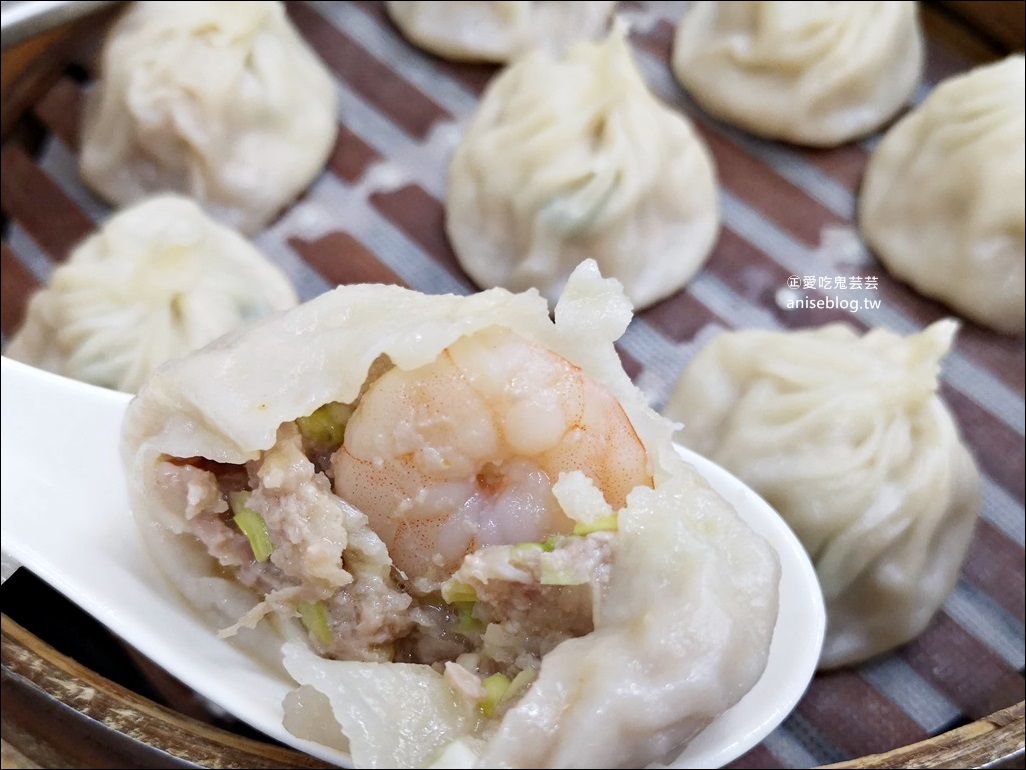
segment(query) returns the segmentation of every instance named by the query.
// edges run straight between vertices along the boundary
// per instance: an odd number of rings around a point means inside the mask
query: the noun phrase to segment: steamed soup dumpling
[[[103,49],[99,81],[88,96],[83,120],[80,171],[87,184],[109,201],[122,206],[154,192],[173,191],[194,197],[217,219],[249,234],[259,231],[316,178],[331,151],[337,132],[335,84],[324,66],[297,33],[279,2],[134,2],[109,32]]]
[[[454,2],[430,0],[386,1],[387,11],[404,36],[423,49],[447,59],[495,62],[505,62],[536,48],[561,53],[577,40],[598,37],[605,29],[617,3],[600,1],[562,2],[515,0]]]
[[[678,81],[703,109],[718,118],[761,136],[814,146],[833,147],[876,130],[901,110],[920,79],[923,61],[923,41],[915,2],[769,2],[695,2],[678,24],[672,55],[672,69]]]
[[[1024,277],[1026,266],[1026,66],[1022,54],[941,82],[923,103],[889,130],[870,158],[860,192],[859,225],[863,237],[889,271],[925,295],[943,302],[971,320],[1009,334],[1024,333]]]
[[[660,102],[648,89],[634,62],[622,27],[618,25],[604,43],[579,43],[560,61],[538,51],[514,63],[490,85],[450,165],[446,206],[446,228],[461,266],[479,286],[522,290],[533,286],[554,302],[571,272],[584,258],[595,258],[604,274],[617,278],[636,307],[648,306],[683,287],[710,254],[719,226],[714,161],[688,121]]]
[[[938,394],[939,361],[950,347],[957,325],[948,319],[906,338],[878,328],[861,337],[842,324],[794,332],[740,331],[714,338],[688,365],[663,413],[685,424],[679,435],[683,443],[727,468],[765,498],[789,523],[813,559],[827,603],[827,634],[820,665],[827,668],[855,663],[911,640],[922,631],[956,584],[980,507],[980,475],[949,410]]]
[[[552,319],[543,297],[495,289],[472,296],[426,295],[391,285],[343,286],[274,319],[259,322],[161,369],[128,408],[121,447],[133,510],[155,561],[215,628],[227,628],[235,641],[275,652],[301,687],[289,704],[308,703],[311,687],[326,695],[359,767],[425,767],[447,751],[468,754],[483,767],[646,766],[680,748],[757,683],[766,663],[778,607],[779,563],[775,552],[672,448],[672,425],[654,413],[624,373],[613,344],[632,316],[619,286],[588,262],[572,275]],[[324,725],[304,724],[303,708],[285,720],[297,736],[323,735]]]
[[[4,351],[9,357],[70,377],[114,389],[135,392],[162,362],[196,349],[253,318],[294,306],[298,301],[289,279],[241,236],[210,219],[193,201],[167,195],[149,199],[117,214],[75,248],[67,262],[54,269],[47,286],[30,299],[24,324]]]

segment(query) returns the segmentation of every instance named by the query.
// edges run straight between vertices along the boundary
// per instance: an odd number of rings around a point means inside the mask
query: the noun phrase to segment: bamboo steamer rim
[[[143,766],[199,766],[217,768],[325,768],[329,765],[288,748],[241,737],[165,708],[99,675],[49,646],[6,616],[2,616],[2,647],[3,723],[6,741],[16,750],[51,766],[80,766],[81,736],[91,736],[95,742],[117,733],[122,739],[118,748]],[[1024,749],[1024,701],[986,717],[932,738],[882,754],[871,755],[822,767],[829,768],[889,768],[998,767],[1022,758]],[[63,718],[62,739],[41,745],[36,725],[57,718]]]

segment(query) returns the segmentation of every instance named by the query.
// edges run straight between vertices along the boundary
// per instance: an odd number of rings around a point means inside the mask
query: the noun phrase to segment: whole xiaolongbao
[[[523,290],[533,286],[554,302],[573,269],[585,258],[594,257],[604,274],[619,279],[636,307],[649,305],[680,289],[697,271],[712,250],[719,224],[715,168],[709,152],[688,121],[659,101],[647,87],[634,62],[623,29],[618,26],[604,43],[579,43],[561,61],[538,51],[515,62],[490,85],[450,165],[446,206],[446,228],[461,266],[479,286]]]
[[[481,1],[393,0],[385,4],[389,15],[405,37],[418,46],[441,57],[457,60],[505,62],[537,47],[560,54],[576,41],[596,37],[605,29],[615,7],[616,2],[600,1],[563,2],[515,0]]]
[[[134,2],[111,30],[103,48],[99,84],[89,93],[83,120],[80,171],[87,184],[111,203],[124,205],[152,193],[171,190],[196,198],[213,217],[246,233],[257,232],[317,176],[331,151],[337,132],[335,82],[289,21],[281,2]]]
[[[687,445],[732,471],[775,507],[799,537],[815,564],[827,604],[827,635],[820,663],[824,669],[854,663],[909,641],[923,631],[957,581],[980,507],[980,475],[948,408],[937,393],[940,360],[950,347],[958,324],[948,319],[906,338],[878,328],[861,337],[842,323],[796,332],[745,331],[723,334],[701,349],[684,373],[663,413],[685,424],[678,437]]]
[[[199,348],[250,319],[293,306],[299,301],[287,276],[238,234],[210,219],[194,202],[170,194],[146,200],[117,214],[75,248],[67,262],[54,270],[46,287],[31,298],[24,323],[4,352],[10,357],[72,378],[123,391],[135,392],[161,363]]]
[[[672,55],[672,69],[678,81],[707,112],[754,134],[811,146],[835,146],[874,131],[899,112],[920,79],[923,62],[923,43],[915,2],[769,2],[696,2],[678,24]]]
[[[889,130],[870,158],[859,198],[859,224],[863,237],[890,272],[930,297],[940,300],[968,318],[1005,333],[1022,334],[1026,325],[1024,291],[1026,264],[1026,60],[1020,54],[942,82],[923,103]]]

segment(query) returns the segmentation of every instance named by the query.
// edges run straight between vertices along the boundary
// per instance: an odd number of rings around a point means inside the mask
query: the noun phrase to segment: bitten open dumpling
[[[1009,334],[1022,334],[1026,328],[1024,289],[1026,274],[1026,61],[1021,54],[998,63],[980,67],[941,83],[922,104],[889,130],[869,160],[859,198],[859,228],[865,240],[889,271],[927,296],[942,301],[969,319]]]
[[[604,274],[617,278],[636,307],[645,307],[679,290],[696,273],[714,246],[719,224],[715,168],[707,149],[686,119],[660,102],[647,87],[634,62],[622,27],[618,25],[604,43],[579,43],[561,60],[537,51],[510,66],[489,87],[450,165],[446,206],[446,228],[461,266],[479,286],[522,290],[533,286],[554,302],[572,270],[585,258],[595,258]]]
[[[922,631],[956,584],[980,507],[980,475],[949,410],[937,392],[940,360],[950,347],[958,324],[947,319],[905,338],[880,328],[861,336],[842,323],[795,332],[742,331],[720,335],[701,350],[687,368],[663,413],[685,424],[679,435],[685,444],[724,466],[762,495],[787,521],[812,557],[827,603],[827,634],[820,665],[827,668],[855,663],[911,640]]]
[[[678,24],[672,55],[672,70],[683,88],[711,115],[758,135],[806,145],[832,147],[874,131],[899,112],[919,81],[923,64],[923,45],[916,3],[890,0],[881,2],[695,2]]]
[[[171,194],[143,201],[115,215],[75,248],[67,262],[55,268],[46,287],[31,298],[24,323],[4,351],[9,357],[85,382],[134,393],[162,362],[197,349],[247,321],[295,305],[299,299],[286,275],[237,233],[213,221],[192,201]]]
[[[389,15],[405,37],[418,46],[434,54],[448,59],[493,62],[506,62],[537,48],[560,54],[577,41],[597,37],[604,31],[615,7],[615,2],[588,0],[565,2],[517,0],[483,1],[394,0],[384,3]]]
[[[154,192],[175,191],[197,199],[213,217],[248,234],[259,231],[312,182],[324,165],[337,134],[337,100],[333,80],[322,63],[294,29],[281,2],[194,2],[133,2],[109,32],[102,53],[99,82],[89,94],[83,118],[80,169],[85,182],[108,201],[122,206]]]
[[[624,372],[613,345],[631,317],[620,288],[588,262],[572,275],[551,321],[547,302],[534,291],[515,295],[499,288],[468,297],[424,295],[391,285],[343,286],[278,318],[249,328],[161,369],[128,409],[122,447],[133,510],[157,562],[212,625],[249,642],[275,640],[299,689],[286,708],[328,700],[358,767],[422,767],[454,753],[482,767],[640,766],[672,756],[755,684],[765,667],[778,607],[779,562],[776,554],[671,446],[672,425],[652,412]],[[324,722],[306,723],[304,707],[286,716],[287,727],[301,737],[324,734]]]

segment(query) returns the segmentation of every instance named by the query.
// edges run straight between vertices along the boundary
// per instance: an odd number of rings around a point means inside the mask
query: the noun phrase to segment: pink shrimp
[[[395,367],[373,383],[360,401],[347,426],[343,445],[333,458],[336,493],[362,510],[388,547],[395,566],[409,577],[437,582],[453,574],[466,554],[487,546],[543,541],[552,534],[571,532],[574,522],[563,513],[551,490],[561,472],[579,470],[589,477],[614,509],[621,508],[633,487],[652,484],[646,451],[619,403],[602,385],[563,358],[501,327],[492,327],[454,342],[432,363],[408,372]]]

